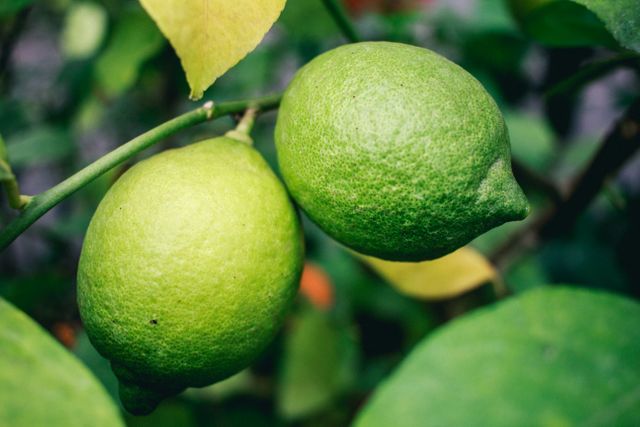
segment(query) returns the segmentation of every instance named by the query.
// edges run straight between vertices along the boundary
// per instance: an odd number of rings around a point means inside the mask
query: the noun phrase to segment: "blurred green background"
[[[553,12],[572,19],[581,31],[558,31],[565,26],[545,27],[545,21],[533,22],[501,0],[349,0],[344,2],[364,39],[402,41],[435,50],[463,66],[483,83],[503,110],[510,130],[516,174],[532,203],[533,211],[527,222],[507,224],[480,237],[471,246],[497,265],[499,278],[468,278],[467,291],[438,301],[411,297],[391,287],[374,269],[328,238],[304,218],[308,264],[300,296],[278,337],[256,364],[231,379],[207,388],[188,391],[163,403],[150,417],[125,417],[130,426],[323,426],[347,425],[372,391],[424,336],[451,319],[495,300],[498,296],[552,283],[567,283],[603,289],[640,299],[640,156],[635,155],[607,179],[603,188],[576,220],[550,237],[512,242],[564,193],[588,165],[606,134],[640,91],[639,55],[618,46],[594,15],[585,9]],[[0,5],[0,130],[24,194],[38,194],[143,131],[195,106],[187,98],[188,90],[177,56],[136,1],[12,0]],[[183,131],[95,181],[49,212],[0,255],[0,295],[33,317],[91,369],[117,401],[116,381],[106,361],[94,351],[83,331],[75,301],[76,267],[84,232],[100,199],[117,177],[138,160],[161,150],[226,132],[234,123],[230,117]],[[250,98],[283,90],[298,68],[318,54],[345,42],[320,0],[289,0],[283,15],[258,48],[207,91],[204,98],[219,101]],[[276,170],[273,131],[276,113],[261,115],[253,135],[256,145]],[[0,227],[15,216],[0,193]],[[462,263],[450,275],[471,275],[478,265]],[[431,285],[448,287],[448,281]]]

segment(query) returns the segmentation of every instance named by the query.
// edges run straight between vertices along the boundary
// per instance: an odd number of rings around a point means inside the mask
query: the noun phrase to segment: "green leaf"
[[[314,413],[328,406],[353,380],[355,345],[349,333],[331,322],[326,313],[309,308],[296,321],[286,344],[283,370],[278,389],[277,401],[279,412],[286,418],[295,419]]]
[[[97,3],[81,2],[79,3],[73,3],[69,8],[66,17],[61,39],[61,44],[62,50],[66,57],[70,59],[81,59],[89,57],[97,50],[103,40],[106,29],[107,21],[107,14],[104,8]]]
[[[113,372],[109,361],[100,355],[90,342],[86,332],[82,331],[77,336],[73,351],[75,355],[92,373],[99,381],[114,401],[118,402],[118,381]]]
[[[586,135],[567,142],[566,146],[562,151],[558,157],[557,164],[554,168],[554,179],[559,182],[569,180],[576,176],[576,174],[583,170],[593,158],[600,146],[600,138],[593,135]]]
[[[595,13],[604,23],[606,27],[620,44],[627,48],[640,52],[640,5],[637,0],[573,0],[585,6]]]
[[[281,25],[285,28],[288,34],[288,39],[298,41],[316,41],[325,39],[336,36],[338,29],[335,23],[325,8],[322,1],[304,1],[296,0],[288,3],[283,12],[278,22]]]
[[[545,45],[562,47],[600,45],[615,47],[617,44],[599,17],[583,5],[568,0],[510,0],[513,11],[523,28],[530,36]]]
[[[475,2],[474,7],[474,13],[468,15],[466,18],[469,22],[466,23],[470,30],[477,32],[507,33],[517,29],[509,15],[509,12],[504,0],[483,0]]]
[[[162,36],[153,23],[142,11],[136,10],[126,11],[119,20],[105,50],[98,59],[96,73],[98,81],[108,96],[116,96],[122,94],[136,83],[139,75],[140,69],[145,62],[159,52],[163,45],[163,40]]]
[[[0,3],[0,16],[13,14],[18,12],[22,9],[30,5],[35,0],[3,0]]]
[[[171,43],[180,59],[191,89],[190,97],[195,100],[201,98],[204,92],[219,77],[236,64],[255,48],[280,15],[286,0],[206,0],[139,0]]]
[[[14,176],[10,171],[3,167],[3,166],[0,162],[0,182],[2,182],[14,179]]]
[[[505,114],[505,118],[509,131],[512,153],[513,157],[529,168],[540,173],[546,173],[548,169],[555,157],[555,137],[550,127],[542,118],[515,112]]]
[[[73,153],[75,149],[73,142],[67,133],[58,129],[46,127],[42,127],[27,131],[13,136],[7,143],[7,147],[8,155],[14,168],[35,164],[60,161]]]
[[[544,288],[533,290],[492,307],[480,310],[450,324],[423,341],[379,389],[359,416],[355,425],[359,427],[390,426],[523,426],[638,426],[640,422],[640,306],[637,302],[609,294],[569,288]]]
[[[37,307],[46,305],[50,307],[58,305],[65,294],[68,294],[70,286],[68,277],[64,277],[57,273],[45,271],[40,271],[31,275],[25,275],[13,277],[0,276],[0,296],[19,309],[29,313],[37,309]]]
[[[540,261],[538,254],[527,254],[514,261],[505,272],[505,282],[510,285],[511,289],[516,293],[522,292],[539,287],[545,283],[549,283],[550,278],[548,273]]]
[[[118,410],[103,388],[82,364],[28,317],[0,298],[0,385],[0,425],[16,427],[46,426],[57,427],[88,426],[102,426],[109,427],[124,426]]]

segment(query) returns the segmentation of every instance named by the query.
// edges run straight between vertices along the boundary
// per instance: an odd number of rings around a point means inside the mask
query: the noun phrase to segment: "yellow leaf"
[[[416,263],[386,261],[371,257],[358,255],[362,259],[375,271],[382,277],[401,292],[413,297],[430,300],[438,300],[451,298],[469,291],[487,282],[497,279],[497,272],[484,256],[470,247],[464,247],[446,256],[435,260]]]
[[[171,43],[180,59],[191,89],[190,97],[195,100],[201,98],[204,92],[219,77],[236,64],[257,46],[279,16],[287,0],[140,0],[143,6]]]

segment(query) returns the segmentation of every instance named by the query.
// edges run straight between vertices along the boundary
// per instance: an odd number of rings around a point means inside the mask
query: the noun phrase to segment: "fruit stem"
[[[12,175],[0,180],[3,184],[7,197],[9,205],[12,209],[23,210],[29,204],[33,197],[29,196],[20,194],[19,185],[15,176],[11,172],[7,172],[5,168],[6,163],[0,160],[0,167],[4,171]]]
[[[255,119],[259,110],[255,107],[249,107],[245,112],[235,129],[230,131],[224,135],[228,137],[253,146],[253,140],[250,135],[252,129],[255,122]]]
[[[21,199],[26,204],[19,214],[0,231],[0,252],[4,249],[32,224],[48,211],[71,195],[103,174],[147,148],[182,130],[204,122],[228,115],[241,113],[249,108],[253,108],[265,111],[278,107],[282,94],[278,94],[270,96],[249,100],[236,101],[214,104],[210,101],[200,107],[172,119],[152,129],[133,139],[107,154],[55,186],[29,199]],[[17,190],[11,189],[12,194],[16,195]]]
[[[3,139],[0,135],[0,182],[4,188],[7,195],[8,202],[11,208],[21,210],[30,202],[31,196],[21,195],[18,182],[9,162],[6,147]]]
[[[343,6],[338,0],[322,0],[325,7],[343,34],[350,42],[355,43],[362,41],[362,40],[355,28]]]

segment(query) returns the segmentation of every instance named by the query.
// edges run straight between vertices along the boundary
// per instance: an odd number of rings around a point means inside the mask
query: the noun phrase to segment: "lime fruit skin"
[[[204,386],[228,377],[249,365],[269,343],[277,331],[297,290],[303,262],[303,242],[299,219],[284,187],[257,151],[248,145],[226,137],[221,137],[161,153],[141,162],[126,172],[112,187],[101,202],[91,222],[83,245],[78,272],[78,300],[81,316],[91,341],[98,351],[109,360],[120,381],[120,398],[131,413],[142,414],[150,412],[162,398],[176,393],[189,386]]]
[[[389,260],[414,261],[437,258],[451,252],[492,228],[508,221],[523,219],[528,213],[528,201],[512,175],[508,134],[504,120],[495,102],[478,81],[456,64],[429,50],[391,42],[364,42],[340,47],[317,57],[299,71],[285,93],[279,113],[275,134],[280,169],[291,194],[311,219],[336,240],[361,253]]]

